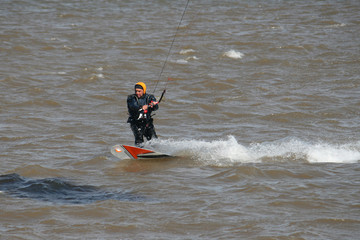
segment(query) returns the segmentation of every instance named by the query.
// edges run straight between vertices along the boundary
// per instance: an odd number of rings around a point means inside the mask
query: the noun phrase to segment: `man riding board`
[[[142,138],[145,136],[147,140],[151,140],[153,137],[157,138],[151,115],[152,111],[156,111],[159,107],[156,102],[156,98],[151,94],[146,94],[146,86],[143,82],[139,82],[135,84],[135,94],[128,95],[127,102],[129,117],[127,122],[130,123],[130,126],[135,138],[135,145],[141,147],[143,146],[144,139]]]

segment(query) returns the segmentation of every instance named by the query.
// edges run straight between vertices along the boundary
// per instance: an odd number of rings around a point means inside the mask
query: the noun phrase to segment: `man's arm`
[[[130,115],[134,115],[133,114],[138,112],[140,108],[140,107],[137,100],[136,99],[134,95],[128,95],[127,102],[128,110],[130,114]]]
[[[158,104],[154,104],[151,102],[156,102],[156,98],[152,95],[150,95],[149,100],[149,104],[153,111],[159,110],[157,109],[159,108]]]

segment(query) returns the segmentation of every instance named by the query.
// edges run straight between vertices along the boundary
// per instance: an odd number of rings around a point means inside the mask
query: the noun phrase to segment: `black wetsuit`
[[[147,140],[151,140],[153,137],[157,139],[157,137],[153,123],[153,119],[151,117],[151,112],[157,110],[158,106],[157,104],[152,107],[148,107],[148,111],[146,114],[141,110],[143,105],[149,105],[152,101],[156,102],[156,98],[150,94],[145,94],[140,98],[137,97],[136,94],[130,94],[127,99],[127,103],[129,115],[128,121],[127,121],[130,125],[134,135],[135,139],[135,145],[142,146],[144,141],[143,137],[145,136]]]

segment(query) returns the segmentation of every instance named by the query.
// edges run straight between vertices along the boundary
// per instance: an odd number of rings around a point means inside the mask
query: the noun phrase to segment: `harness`
[[[128,122],[131,122],[137,124],[135,125],[140,125],[147,124],[151,119],[152,121],[151,117],[154,115],[151,115],[151,109],[144,111],[141,106],[137,111],[129,111],[129,117]],[[141,98],[138,98],[135,94],[133,95],[132,96],[133,100],[131,101],[136,101],[138,106],[149,105],[151,95],[146,94],[145,99]]]

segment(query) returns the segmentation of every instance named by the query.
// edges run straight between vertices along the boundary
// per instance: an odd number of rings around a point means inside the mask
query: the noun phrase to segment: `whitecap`
[[[95,75],[99,78],[104,78],[104,75],[100,73],[101,74],[97,74]]]
[[[244,54],[238,51],[232,50],[230,50],[226,52],[222,55],[225,57],[228,57],[234,59],[241,59],[244,55]]]
[[[185,59],[188,61],[189,60],[196,60],[200,59],[196,56],[192,56]]]
[[[180,59],[175,62],[179,64],[185,64],[189,62],[185,59]]]
[[[176,60],[176,63],[181,64],[187,64],[189,61],[194,60],[198,60],[199,58],[195,56],[191,56],[189,57],[188,57],[184,59],[180,59]]]
[[[344,23],[340,23],[338,24],[334,24],[329,26],[329,27],[336,28],[340,27],[344,27],[347,25]]]
[[[181,50],[180,53],[181,55],[185,55],[186,54],[195,52],[195,50],[191,49],[183,49],[185,50]]]

